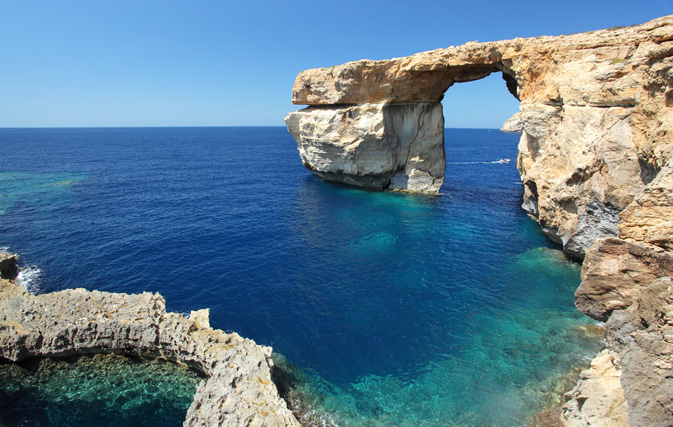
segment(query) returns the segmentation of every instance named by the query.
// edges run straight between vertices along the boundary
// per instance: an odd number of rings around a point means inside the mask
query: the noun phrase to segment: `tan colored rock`
[[[409,103],[438,102],[446,90],[454,83],[477,80],[497,71],[503,71],[518,87],[517,93],[521,100],[550,104],[561,103],[574,105],[613,106],[635,105],[642,82],[638,81],[643,70],[632,73],[652,49],[673,38],[672,17],[668,16],[637,26],[612,30],[603,30],[566,36],[527,38],[482,43],[472,42],[459,46],[419,53],[408,57],[377,61],[367,60],[355,61],[340,65],[303,71],[297,76],[292,91],[294,104],[313,105],[359,104],[384,102],[389,103]],[[578,89],[577,79],[582,79],[589,84]],[[659,56],[670,56],[670,52],[657,51]],[[630,58],[635,58],[639,63],[632,64]]]
[[[437,104],[454,83],[480,79],[494,72],[501,72],[509,91],[519,99],[523,126],[517,163],[524,185],[524,207],[539,223],[548,236],[563,245],[567,254],[581,260],[586,249],[598,238],[618,236],[619,215],[656,176],[673,155],[673,16],[666,16],[638,26],[565,36],[532,38],[468,44],[382,61],[362,60],[332,67],[304,71],[298,75],[293,88],[293,103],[314,106],[288,116],[288,127],[297,142],[305,166],[323,178],[373,188],[387,189],[391,168],[381,173],[381,164],[392,165],[403,156],[393,148],[398,139],[382,129],[399,129],[381,105]],[[405,171],[399,178],[424,183],[405,187],[412,192],[437,188],[443,177],[422,168],[398,163],[397,168]],[[438,170],[436,150],[421,150],[416,163],[431,162],[434,170]],[[344,120],[344,111],[370,111],[367,121]],[[441,136],[432,131],[430,141],[422,142],[427,135],[420,133],[413,137],[415,145],[432,146]],[[370,105],[379,105],[377,114],[371,112]],[[425,154],[435,157],[432,161],[422,159]],[[365,158],[354,153],[371,153]]]
[[[521,117],[521,112],[517,112],[505,122],[500,130],[501,132],[512,133],[518,133],[522,132],[523,128],[523,123]]]
[[[210,377],[199,385],[184,424],[188,426],[300,426],[279,394],[271,378],[271,348],[261,346],[234,333],[228,333],[208,327],[207,311],[199,310],[192,315],[197,321],[187,319],[178,314],[166,312],[164,299],[158,294],[147,293],[132,295],[75,289],[35,296],[19,286],[0,279],[0,359],[19,361],[27,357],[40,356],[54,357],[91,353],[118,353],[158,357],[184,364],[202,372]]]
[[[581,372],[577,386],[566,395],[567,402],[562,406],[562,421],[565,426],[580,427],[623,427],[628,426],[627,404],[621,384],[621,371],[616,365],[616,358],[610,351],[605,350],[592,360],[590,369]]]
[[[545,107],[541,109],[537,106],[524,102],[521,106],[524,129],[520,142],[518,165],[525,188],[524,206],[548,231],[550,237],[563,245],[567,253],[581,260],[586,249],[596,238],[617,236],[618,212],[627,206],[644,186],[640,178],[641,171],[635,144],[633,143],[628,109],[620,107],[601,108],[582,106]],[[582,223],[588,223],[590,227],[582,227]]]
[[[621,222],[619,229],[620,237],[627,239],[648,243],[659,246],[669,251],[673,251],[673,166],[662,169],[653,181],[647,185],[641,194],[620,214]]]
[[[587,250],[586,255],[582,268],[582,281],[575,293],[575,303],[580,311],[596,319],[605,321],[613,311],[627,308],[634,302],[641,288],[648,286],[654,280],[662,277],[673,276],[673,253],[667,252],[656,246],[613,238],[599,240]]]

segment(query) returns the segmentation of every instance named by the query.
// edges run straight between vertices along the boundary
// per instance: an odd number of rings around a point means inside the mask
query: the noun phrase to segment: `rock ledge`
[[[270,358],[273,349],[259,345],[234,333],[227,333],[209,327],[209,313],[207,309],[192,312],[189,319],[175,313],[166,312],[165,301],[161,295],[148,293],[132,295],[75,289],[34,296],[22,287],[3,279],[0,282],[0,358],[16,362],[31,356],[54,357],[93,353],[111,353],[156,357],[183,364],[202,372],[208,376],[198,387],[184,422],[184,426],[300,426],[298,422],[279,395],[271,376],[273,364]]]

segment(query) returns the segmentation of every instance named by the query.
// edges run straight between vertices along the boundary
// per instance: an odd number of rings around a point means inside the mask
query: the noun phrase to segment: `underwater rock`
[[[271,348],[261,346],[234,333],[226,333],[208,326],[207,311],[201,310],[193,313],[193,321],[178,314],[166,312],[164,299],[158,294],[145,293],[133,295],[74,289],[34,296],[21,287],[1,279],[0,284],[0,358],[16,362],[31,356],[53,357],[95,353],[113,353],[162,358],[189,366],[206,374],[209,378],[200,384],[187,414],[184,425],[269,426],[298,426],[299,424],[280,397],[275,385],[271,380]]]

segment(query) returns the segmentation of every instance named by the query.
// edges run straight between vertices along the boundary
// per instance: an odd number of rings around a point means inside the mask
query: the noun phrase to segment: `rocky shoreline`
[[[166,312],[165,301],[161,295],[148,293],[133,295],[73,289],[35,296],[9,280],[16,273],[16,255],[0,254],[0,358],[17,362],[29,357],[61,357],[74,355],[108,353],[158,358],[185,365],[208,376],[198,387],[184,422],[185,426],[207,425],[217,426],[296,426],[300,425],[279,394],[273,379],[272,349],[257,344],[234,333],[228,333],[209,327],[209,309],[193,311],[188,318],[176,313]]]
[[[578,310],[605,323],[607,348],[593,360],[591,368],[582,372],[576,387],[566,395],[560,419],[567,426],[673,425],[673,102],[673,15],[632,27],[565,36],[474,43],[383,61],[359,61],[300,73],[293,88],[293,102],[310,106],[285,118],[306,167],[321,178],[374,189],[436,193],[444,180],[443,119],[440,98],[453,84],[480,79],[494,72],[501,72],[508,90],[521,101],[521,136],[517,163],[524,189],[524,208],[548,237],[561,245],[568,256],[583,261],[581,284],[575,294]],[[16,256],[0,255],[0,358],[15,361],[34,356],[57,357],[79,354],[112,353],[154,357],[184,364],[205,374],[188,412],[185,425],[299,426],[299,422],[279,395],[273,376],[272,351],[238,335],[210,328],[207,309],[194,312],[188,317],[166,312],[164,299],[158,294],[127,295],[75,289],[35,296],[8,280],[16,276]]]
[[[292,103],[309,107],[287,115],[286,126],[295,139],[303,165],[323,179],[380,190],[437,193],[444,179],[445,161],[441,99],[453,84],[477,80],[496,72],[501,73],[508,91],[519,100],[521,133],[517,163],[524,189],[523,207],[550,239],[560,244],[567,256],[583,262],[582,282],[575,295],[578,310],[607,324],[607,347],[580,376],[577,386],[567,394],[561,420],[567,426],[673,425],[673,249],[673,14],[640,25],[564,36],[528,38],[462,45],[382,61],[360,60],[336,66],[302,71],[296,78],[292,92]]]

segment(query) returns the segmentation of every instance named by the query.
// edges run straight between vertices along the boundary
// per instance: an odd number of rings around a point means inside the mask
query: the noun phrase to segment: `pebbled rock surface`
[[[234,333],[228,333],[208,327],[208,310],[193,311],[190,320],[176,313],[166,312],[164,299],[158,294],[145,293],[132,295],[75,289],[34,296],[25,289],[6,280],[0,280],[0,358],[16,362],[30,356],[55,357],[86,353],[108,353],[131,354],[162,358],[189,366],[206,374],[209,378],[200,383],[183,425],[242,426],[300,426],[296,419],[279,396],[275,385],[271,380],[271,348],[261,346]]]

